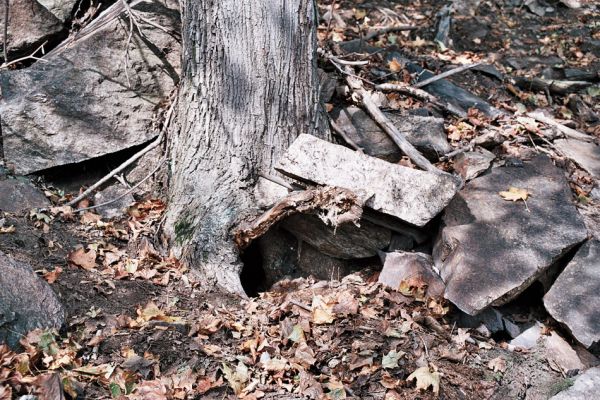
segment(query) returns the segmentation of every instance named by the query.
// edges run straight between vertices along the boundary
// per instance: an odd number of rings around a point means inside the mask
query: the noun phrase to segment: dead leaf
[[[326,398],[334,400],[339,400],[344,399],[347,397],[345,389],[343,383],[335,381],[330,381],[324,385],[329,391],[330,392],[326,393]]]
[[[0,234],[4,234],[13,233],[17,230],[16,229],[12,224],[11,226],[5,227],[0,227]]]
[[[507,364],[505,359],[503,357],[499,356],[489,361],[488,365],[487,365],[489,369],[493,370],[495,372],[501,372],[501,373],[505,372],[507,368]]]
[[[143,381],[139,383],[134,391],[133,395],[128,398],[135,400],[168,400],[167,393],[167,389],[161,381],[157,380],[153,380],[151,381]]]
[[[34,385],[36,388],[36,394],[41,399],[65,400],[64,393],[60,379],[59,373],[47,373],[38,376],[35,381]]]
[[[437,372],[430,372],[429,367],[425,366],[417,369],[413,373],[408,376],[407,381],[416,381],[416,390],[427,390],[430,386],[435,395],[439,394],[439,389],[441,374]]]
[[[508,191],[503,191],[499,192],[499,194],[504,200],[511,201],[516,201],[521,200],[526,201],[531,194],[526,189],[522,189],[514,187],[509,187]]]
[[[400,62],[395,58],[389,62],[388,65],[389,69],[393,72],[399,72],[402,70],[402,66]]]
[[[90,250],[86,252],[84,248],[80,248],[69,254],[68,259],[71,264],[78,266],[88,271],[93,270],[96,265],[95,261],[97,256],[96,251]]]
[[[0,386],[0,400],[12,400],[12,389],[8,386]]]
[[[84,212],[80,219],[80,224],[91,225],[95,224],[100,221],[101,221],[101,216],[97,214],[91,212],[85,211],[87,212]]]
[[[249,377],[248,368],[241,362],[239,362],[235,370],[232,370],[227,364],[223,363],[221,369],[226,379],[236,395],[239,395],[243,390],[247,381],[248,383]]]
[[[398,361],[402,358],[405,353],[406,352],[398,352],[394,350],[392,350],[387,354],[383,356],[382,361],[382,368],[386,369],[390,369],[397,368],[398,366]]]
[[[313,297],[312,304],[312,319],[313,323],[318,324],[329,324],[333,322],[335,318],[333,311],[334,304],[329,303],[323,296],[317,295]]]
[[[43,277],[49,284],[53,284],[58,278],[63,271],[64,270],[60,267],[56,267],[53,271],[51,271],[44,273]]]

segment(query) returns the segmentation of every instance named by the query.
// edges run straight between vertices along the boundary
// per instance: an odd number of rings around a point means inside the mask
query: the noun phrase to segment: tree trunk
[[[176,127],[171,135],[170,195],[165,228],[172,241],[176,256],[227,290],[243,293],[239,277],[242,266],[239,253],[230,236],[230,229],[256,207],[255,190],[259,172],[274,174],[273,164],[300,133],[310,133],[322,137],[329,135],[320,110],[316,58],[316,11],[312,0],[182,0],[183,41],[182,83],[179,96]]]

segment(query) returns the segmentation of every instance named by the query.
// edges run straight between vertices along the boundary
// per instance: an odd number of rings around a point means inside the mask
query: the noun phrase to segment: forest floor
[[[337,281],[317,281],[307,278],[281,282],[271,291],[246,300],[203,286],[199,278],[167,254],[159,232],[165,204],[156,193],[132,205],[124,217],[106,221],[92,211],[74,215],[71,208],[58,206],[47,211],[5,216],[5,226],[14,226],[15,232],[0,234],[0,249],[29,264],[50,283],[67,309],[68,325],[65,332],[33,332],[23,339],[24,353],[0,353],[0,377],[9,378],[10,389],[0,387],[0,399],[33,392],[42,398],[61,399],[60,385],[69,399],[178,399],[269,398],[460,399],[545,399],[569,386],[571,380],[537,351],[508,351],[506,341],[454,326],[452,305],[438,299],[424,298],[418,287],[396,292],[377,284],[377,271],[365,270]],[[375,47],[397,46],[406,55],[437,73],[443,65],[482,61],[496,66],[501,72],[536,76],[537,70],[508,71],[499,59],[559,56],[571,66],[594,72],[600,70],[600,15],[555,5],[556,10],[539,17],[524,7],[499,7],[497,2],[481,2],[477,8],[453,16],[451,49],[442,50],[433,42],[440,2],[389,2],[338,1],[335,20],[321,23],[318,34],[322,48],[333,48],[332,42],[356,39],[364,29],[401,24],[417,25],[418,30],[381,35],[369,42]],[[479,72],[469,71],[448,78],[505,111],[516,112],[522,107],[547,107],[578,129],[600,137],[600,126],[583,123],[567,107],[567,98],[523,90]],[[580,210],[591,225],[600,226],[600,206],[590,198],[591,177],[571,162],[562,160]],[[464,120],[446,118],[451,144],[457,148],[478,134],[477,116]],[[537,149],[529,144],[514,141],[504,147],[504,154],[517,158]],[[371,79],[369,67],[399,74],[399,80],[410,78],[375,56],[361,74]],[[411,98],[393,95],[398,108],[415,108],[424,105]],[[50,197],[64,198],[49,181],[43,186]],[[332,5],[324,1],[319,12],[326,14]],[[451,162],[441,166],[451,170]]]

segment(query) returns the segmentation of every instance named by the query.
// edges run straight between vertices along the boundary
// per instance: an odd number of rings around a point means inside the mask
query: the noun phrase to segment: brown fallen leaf
[[[329,324],[333,322],[335,318],[333,311],[334,304],[329,303],[323,296],[317,295],[313,297],[312,304],[312,322],[316,324]]]
[[[0,227],[0,234],[4,234],[13,233],[17,230],[16,229],[13,225],[5,227]]]
[[[63,400],[65,399],[60,377],[58,373],[47,373],[38,376],[35,381],[34,385],[36,389],[36,394],[40,399],[44,399]]]
[[[399,72],[402,70],[402,66],[400,62],[395,58],[389,62],[388,65],[389,69],[393,72]]]
[[[505,372],[507,368],[507,364],[505,359],[503,357],[499,356],[489,361],[487,367],[495,372],[501,372],[501,373]]]
[[[58,278],[63,271],[64,270],[60,267],[56,267],[53,271],[51,271],[44,273],[43,277],[49,284],[53,284]]]
[[[95,261],[97,256],[96,251],[90,250],[86,252],[84,248],[80,248],[69,254],[68,259],[71,264],[78,266],[88,271],[93,270],[96,265]]]
[[[12,400],[12,389],[8,386],[0,386],[0,400]]]
[[[516,201],[521,200],[526,201],[531,194],[525,189],[518,188],[514,187],[509,187],[508,191],[503,191],[499,192],[499,194],[504,200],[511,201]]]

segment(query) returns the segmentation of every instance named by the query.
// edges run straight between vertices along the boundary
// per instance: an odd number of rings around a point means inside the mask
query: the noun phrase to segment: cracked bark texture
[[[329,135],[319,107],[318,80],[316,65],[316,12],[313,0],[183,0],[181,4],[183,29],[182,85],[180,90],[176,127],[171,135],[170,195],[165,228],[172,241],[176,255],[226,290],[243,293],[239,277],[242,266],[237,249],[230,236],[230,231],[250,209],[256,208],[254,195],[259,171],[274,174],[273,165],[299,134],[308,133],[325,138]]]

